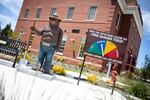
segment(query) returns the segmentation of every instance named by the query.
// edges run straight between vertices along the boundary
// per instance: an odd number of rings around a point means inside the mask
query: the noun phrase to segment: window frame
[[[42,10],[42,8],[40,7],[36,9],[35,17],[36,19],[40,19]]]
[[[97,12],[97,7],[98,9],[97,5],[91,5],[88,11],[87,21],[95,21]],[[90,19],[90,14],[92,7],[96,7],[95,14],[94,13],[94,18],[92,19]]]
[[[28,8],[26,8],[25,11],[25,13],[23,18],[28,18],[30,9]],[[28,9],[28,14],[27,12]]]
[[[134,41],[137,37],[136,36],[136,32],[137,32],[135,24],[132,24],[131,31],[132,29],[131,33],[130,37],[131,35],[131,39],[135,44],[135,41]]]
[[[52,7],[50,12],[50,16],[52,16],[54,13],[57,13],[57,8],[56,7]],[[53,11],[55,12],[53,13]],[[55,10],[55,11],[54,10]]]
[[[68,9],[67,15],[66,18],[68,20],[72,20],[73,15],[75,8],[74,6],[70,6]],[[73,12],[72,13],[71,18],[68,18],[68,17],[70,13],[71,8],[73,8]]]

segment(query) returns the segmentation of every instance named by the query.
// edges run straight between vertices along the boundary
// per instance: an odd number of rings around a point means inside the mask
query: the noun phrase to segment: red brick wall
[[[128,31],[129,29],[129,32],[127,36],[128,36],[128,41],[127,48],[125,53],[126,55],[128,50],[129,52],[130,48],[132,50],[132,54],[136,56],[136,60],[137,59],[139,51],[141,40],[141,38],[136,25],[135,22],[133,15],[130,19],[130,25]],[[126,68],[126,58],[124,58],[124,62],[122,66],[123,66],[122,69],[123,70],[127,69]],[[135,32],[133,33],[135,34],[133,39],[132,36],[133,35],[131,35],[134,29]]]
[[[138,56],[138,54],[141,40],[136,24],[135,20],[134,19],[133,15],[129,15],[129,14],[127,15],[123,14],[118,4],[115,5],[117,5],[115,9],[114,15],[114,19],[111,27],[111,33],[124,37],[126,37],[128,40],[128,42],[126,50],[124,50],[125,55],[126,55],[128,50],[130,49],[132,50],[134,55],[136,55],[137,58]],[[117,15],[120,11],[121,15],[121,17],[118,29],[117,29],[115,24],[116,24]],[[133,27],[133,23],[134,25],[134,29],[136,30],[135,35],[136,33],[135,37],[135,40],[131,39],[131,35]],[[126,57],[124,57],[124,60],[122,66],[121,64],[121,69],[124,70],[126,69]],[[130,2],[131,4],[134,2]]]

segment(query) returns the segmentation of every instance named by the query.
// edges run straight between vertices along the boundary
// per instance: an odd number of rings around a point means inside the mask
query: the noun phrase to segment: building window
[[[88,20],[93,20],[91,21],[95,20],[95,18],[97,6],[91,6],[88,14]]]
[[[136,44],[135,44],[138,49],[139,45],[139,36],[137,34],[135,41]]]
[[[134,44],[132,42],[130,47],[132,51],[134,47]]]
[[[117,16],[116,23],[115,24],[117,29],[118,29],[120,21],[121,15],[120,11]]]
[[[51,13],[50,14],[51,16],[55,14],[56,12],[56,8],[51,8]]]
[[[131,27],[131,31],[132,29],[131,34],[131,40],[132,40],[134,44],[136,44],[137,32],[138,32],[134,23]]]
[[[137,33],[138,35],[137,30],[136,28],[133,36],[134,43],[135,41],[136,43]]]
[[[69,7],[68,14],[67,15],[67,19],[72,19],[73,13],[75,8],[73,7]]]
[[[72,29],[72,33],[80,33],[80,30],[78,29]]]
[[[25,12],[24,18],[27,18],[29,15],[29,9],[26,9]]]
[[[35,18],[39,19],[41,14],[42,9],[41,8],[37,8]]]
[[[135,32],[134,28],[132,28],[131,35],[132,42],[134,40],[134,36]]]
[[[57,52],[57,54],[63,55],[63,53],[66,41],[67,41],[67,36],[63,36],[60,47],[59,48]]]
[[[86,37],[82,38],[80,45],[78,56],[77,58],[83,58],[84,56],[84,54],[83,50],[86,38],[84,38]]]

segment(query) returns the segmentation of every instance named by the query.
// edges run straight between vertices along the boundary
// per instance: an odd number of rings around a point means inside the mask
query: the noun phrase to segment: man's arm
[[[35,27],[36,26],[31,26],[31,30],[39,36],[42,35],[42,31],[37,30]]]

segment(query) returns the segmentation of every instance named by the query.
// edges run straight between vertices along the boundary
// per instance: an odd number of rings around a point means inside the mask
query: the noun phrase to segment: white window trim
[[[77,60],[84,60],[84,57],[76,57]]]
[[[64,19],[67,21],[72,21],[72,19]]]
[[[58,55],[63,55],[63,53],[57,52],[55,53]]]

